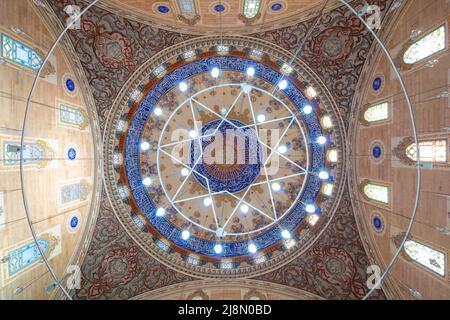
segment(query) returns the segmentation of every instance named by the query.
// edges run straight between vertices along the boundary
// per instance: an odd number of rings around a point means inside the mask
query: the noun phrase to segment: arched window
[[[181,14],[185,16],[186,17],[191,18],[195,16],[196,14],[196,10],[194,0],[177,0]]]
[[[433,163],[446,162],[447,160],[447,140],[429,140],[427,141],[423,141],[419,142],[420,160],[422,162],[429,162]],[[417,154],[417,150],[418,152],[417,146],[414,142],[407,147],[405,151],[407,157],[413,161],[418,161]]]
[[[260,17],[260,14],[261,0],[244,0],[244,3],[242,12],[239,16],[240,19],[246,24],[250,24]]]
[[[187,298],[187,300],[209,300],[209,296],[202,290],[198,290],[190,294]]]
[[[333,127],[333,123],[331,117],[328,115],[326,115],[322,117],[320,121],[321,121],[321,124],[324,129],[329,129]]]
[[[25,141],[23,145],[23,149],[21,150],[21,144],[19,139],[13,138],[15,139],[0,139],[3,149],[2,155],[3,159],[0,163],[0,167],[2,166],[7,169],[17,168],[20,164],[21,151],[22,151],[22,161],[25,166],[37,166],[41,168],[45,168],[54,156],[54,152],[52,146],[44,140],[29,141]]]
[[[364,181],[361,185],[360,187],[363,194],[367,200],[374,201],[383,204],[389,204],[390,199],[389,194],[389,187],[385,185],[380,184],[372,183],[368,181]]]
[[[17,64],[27,68],[34,71],[38,70],[42,66],[43,60],[39,54],[34,50],[28,46],[13,38],[3,33],[1,35],[1,57],[9,61]]]
[[[336,163],[338,160],[338,154],[336,149],[332,149],[327,152],[327,159],[329,162]]]
[[[419,141],[419,149],[417,146],[413,137],[406,137],[399,142],[397,146],[393,150],[393,155],[399,159],[401,163],[410,166],[415,166],[418,159],[418,150],[420,151],[420,160],[422,164],[436,164],[431,167],[443,165],[445,167],[448,161],[448,146],[447,139],[443,139],[440,135],[432,139]]]
[[[407,48],[403,55],[403,62],[407,65],[412,65],[446,49],[446,40],[447,38],[445,25],[443,25],[425,35],[411,45]]]
[[[333,184],[331,183],[324,183],[322,187],[322,194],[328,197],[330,197],[332,195],[333,189]]]
[[[177,16],[179,17],[178,18],[184,22],[189,25],[194,25],[200,20],[200,16],[197,12],[196,6],[195,4],[195,0],[177,0],[177,3],[181,14]]]
[[[383,103],[371,104],[373,105],[368,105],[364,108],[363,109],[361,114],[360,119],[363,125],[369,125],[375,123],[381,123],[389,120],[389,106],[390,108],[389,102],[381,102]]]
[[[69,106],[63,103],[59,103],[59,120],[61,124],[66,125],[79,127],[80,129],[84,129],[87,125],[87,121],[86,112],[82,109]]]
[[[258,15],[261,4],[261,0],[244,0],[244,7],[243,14],[247,19],[251,19],[257,16],[257,13]]]
[[[445,276],[445,254],[439,251],[418,242],[411,240],[404,243],[404,250],[408,257],[417,263],[426,268],[440,275],[441,276]]]
[[[266,296],[263,294],[255,290],[251,290],[244,296],[244,300],[267,300]]]

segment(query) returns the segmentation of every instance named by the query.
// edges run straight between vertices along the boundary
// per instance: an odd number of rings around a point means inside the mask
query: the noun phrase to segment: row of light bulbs
[[[278,83],[279,90],[284,90],[288,87],[288,83],[285,78]],[[306,212],[310,214],[315,213],[316,209],[315,205],[309,204],[305,206]],[[210,73],[213,78],[218,78],[220,75],[220,68],[214,67]],[[183,230],[180,237],[185,241],[189,239],[191,235],[189,230]],[[253,77],[257,71],[253,67],[248,67],[246,71],[247,77]],[[253,254],[257,252],[258,248],[253,242],[248,245],[248,251]],[[179,83],[179,89],[182,93],[188,90],[188,84],[183,81]],[[149,142],[143,141],[140,146],[142,151],[147,151],[151,148]],[[217,255],[223,253],[223,246],[220,244],[215,244],[214,251]],[[321,180],[329,180],[329,174],[325,171],[321,171],[318,175]],[[290,239],[292,234],[286,229],[281,232],[282,239]],[[308,104],[303,107],[304,114],[311,114],[313,110],[312,106]],[[160,218],[166,214],[166,210],[163,208],[158,208],[155,215]],[[257,116],[257,120],[260,124],[266,122],[266,117],[263,113]],[[327,138],[321,135],[317,140],[318,144],[323,145],[327,143]],[[271,185],[272,190],[277,192],[281,190],[281,185],[276,182]],[[204,206],[208,207],[212,204],[212,200],[209,196],[203,199]],[[278,147],[278,152],[282,154],[286,153],[288,150],[287,146],[282,145]],[[160,116],[164,113],[160,107],[156,107],[153,112],[156,116]],[[249,209],[248,205],[244,204],[240,206],[240,211],[243,213],[248,213]],[[152,179],[148,177],[142,180],[145,186],[150,186],[152,183]],[[192,139],[196,139],[198,135],[195,130],[189,131],[189,135]],[[181,171],[182,176],[189,176],[190,170],[184,167]],[[311,96],[316,96],[317,94],[313,88],[309,86],[308,90]],[[248,93],[251,91],[247,89],[246,92]]]

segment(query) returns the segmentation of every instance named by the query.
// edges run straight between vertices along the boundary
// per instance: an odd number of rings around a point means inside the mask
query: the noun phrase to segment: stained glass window
[[[444,50],[446,47],[446,31],[445,26],[441,26],[421,38],[409,47],[406,51],[403,57],[404,63],[409,64],[413,64],[425,59],[430,56]]]
[[[364,113],[364,118],[367,122],[371,123],[384,121],[389,119],[389,104],[388,102],[384,102],[382,103],[369,106],[365,112]]]
[[[243,14],[246,18],[250,19],[255,17],[258,13],[260,8],[261,2],[261,0],[245,0],[244,3],[244,7]]]
[[[294,239],[287,239],[284,241],[284,245],[286,249],[290,249],[295,246],[296,242]]]
[[[218,45],[217,48],[217,52],[224,53],[225,53],[229,52],[230,48],[229,46],[223,45]]]
[[[184,59],[188,59],[192,58],[196,55],[195,51],[189,50],[191,51],[186,51],[183,55]]]
[[[330,197],[333,191],[333,184],[329,183],[325,183],[322,188],[322,193],[326,196]]]
[[[141,229],[142,228],[145,226],[144,222],[142,220],[139,216],[135,216],[134,219],[133,219],[136,226]]]
[[[162,65],[158,67],[154,70],[154,74],[158,77],[162,76],[166,71],[166,67],[165,69],[164,65]]]
[[[34,143],[25,143],[23,147],[23,153],[22,151],[23,158],[23,162],[25,165],[39,163],[44,157],[45,151],[40,144]],[[12,142],[6,141],[3,145],[3,149],[4,165],[9,166],[14,166],[20,164],[21,146],[20,142]]]
[[[7,35],[2,33],[1,36],[1,55],[3,58],[28,68],[32,70],[37,70],[40,68],[43,61],[37,52],[32,49],[26,45],[12,38]]]
[[[128,196],[128,190],[122,186],[119,186],[118,189],[118,191],[122,199],[126,199]]]
[[[388,187],[382,185],[374,184],[368,183],[370,184],[365,185],[363,191],[364,189],[364,194],[371,200],[373,200],[381,203],[388,204],[389,202],[389,191]]]
[[[405,242],[404,250],[409,257],[416,262],[428,269],[442,276],[446,275],[445,274],[445,254],[432,248],[412,240]]]
[[[293,68],[289,65],[287,64],[283,64],[281,68],[281,72],[286,75],[288,75],[293,72]]]
[[[229,261],[224,261],[226,262],[222,262],[220,265],[221,269],[233,269],[233,262]]]
[[[251,55],[258,57],[262,57],[263,55],[264,54],[260,51],[256,49],[253,49],[251,53]]]
[[[257,264],[259,264],[265,262],[267,260],[265,255],[260,255],[258,256],[254,259],[254,263]]]
[[[165,242],[159,239],[156,242],[159,248],[167,252],[168,251],[170,250],[170,246]]]
[[[66,185],[61,186],[60,193],[61,205],[66,205],[73,202],[81,200],[85,190],[82,184],[78,182]]]
[[[439,162],[447,162],[447,140],[430,140],[426,141],[419,142],[420,158],[421,162],[430,162],[434,163]],[[411,145],[406,149],[406,154],[412,161],[417,161],[417,146],[415,143]]]
[[[193,265],[198,265],[199,263],[199,259],[193,256],[188,256],[186,260],[189,263]]]
[[[75,108],[62,104],[59,105],[60,115],[60,119],[61,123],[78,126],[82,124],[85,120],[83,115],[81,111],[77,108]]]
[[[337,150],[333,149],[327,152],[327,157],[328,161],[333,162],[331,163],[336,163],[338,159],[338,157]]]
[[[326,129],[329,129],[333,127],[333,123],[330,116],[326,115],[322,117],[321,120],[322,127]]]
[[[312,226],[313,226],[318,222],[319,218],[319,216],[315,214],[312,214],[307,217],[307,219],[308,223]]]
[[[194,17],[196,14],[196,12],[194,0],[178,0],[178,4],[181,12],[184,16],[189,17]]]
[[[317,91],[311,86],[310,86],[306,88],[306,95],[309,97],[307,98],[314,99],[317,95]]]

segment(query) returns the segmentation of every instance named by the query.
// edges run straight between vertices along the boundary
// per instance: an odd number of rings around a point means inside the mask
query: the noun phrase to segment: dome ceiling
[[[289,56],[273,49],[266,43],[245,38],[201,38],[166,50],[163,56],[149,62],[138,71],[137,80],[126,85],[127,91],[116,103],[111,121],[107,166],[111,171],[108,186],[114,198],[122,201],[113,201],[119,217],[130,232],[139,238],[142,246],[174,267],[204,276],[240,276],[262,272],[293,258],[314,241],[332,216],[336,207],[334,201],[340,193],[342,180],[343,133],[335,106],[319,79],[303,64],[286,65]],[[165,63],[159,64],[161,57]]]
[[[146,291],[199,278],[252,276],[264,281],[295,287],[331,299],[361,299],[366,292],[366,270],[370,263],[359,237],[348,194],[343,182],[345,154],[343,147],[344,131],[347,126],[356,85],[372,42],[370,35],[352,14],[342,7],[326,12],[306,44],[299,60],[292,64],[292,73],[282,65],[290,60],[309,29],[312,20],[302,20],[291,26],[271,31],[251,34],[252,38],[223,36],[224,43],[217,42],[216,37],[199,38],[189,33],[180,33],[154,27],[97,7],[84,15],[80,30],[68,32],[74,48],[71,55],[80,57],[79,65],[86,75],[96,105],[99,123],[104,135],[105,180],[99,216],[82,269],[82,288],[75,293],[75,298],[130,298]],[[236,93],[244,89],[244,83],[249,85],[257,107],[262,103],[266,120],[292,112],[298,114],[297,133],[304,131],[306,138],[299,138],[297,146],[291,145],[286,154],[304,162],[310,174],[296,177],[297,189],[280,203],[281,218],[273,227],[268,217],[273,209],[268,188],[260,205],[248,199],[249,214],[256,212],[251,206],[265,212],[260,224],[244,217],[241,206],[236,206],[241,218],[238,223],[231,219],[221,237],[217,238],[217,227],[212,212],[212,203],[233,207],[233,200],[211,201],[210,212],[206,213],[204,200],[194,205],[180,204],[182,213],[173,218],[177,209],[165,207],[174,188],[179,189],[180,171],[190,165],[189,157],[172,172],[160,166],[154,152],[140,152],[141,138],[149,139],[149,150],[158,147],[162,133],[170,135],[181,123],[193,126],[192,109],[173,113],[187,98],[180,94],[180,81],[185,81],[188,98],[197,94],[198,102],[193,114],[202,120],[201,128],[212,126],[224,107],[229,112]],[[216,178],[240,176],[240,167],[219,167],[209,166],[202,172]],[[48,2],[57,16],[42,9],[50,18],[65,21],[66,0]],[[331,196],[324,196],[322,187],[325,181],[312,179],[320,166],[334,186]],[[192,172],[189,187],[201,197],[207,189],[200,174]],[[236,108],[231,119],[236,126],[249,125],[254,117]],[[303,209],[298,221],[292,221],[286,199],[291,199]],[[312,228],[307,218],[306,206],[311,200],[320,218]],[[283,72],[287,82],[287,90],[271,95],[262,91],[272,92]],[[256,261],[248,245],[267,235],[267,243],[257,242],[256,250],[266,258]],[[279,225],[285,226],[296,247],[287,248]],[[205,246],[189,246],[180,232],[189,226],[189,241],[202,241]],[[323,134],[329,143],[318,153],[311,149]],[[220,77],[214,80],[211,74],[213,66],[205,61],[221,62]],[[237,195],[250,185],[245,181],[226,190]],[[210,251],[218,238],[224,244],[220,255]],[[249,63],[254,65],[255,77],[249,81],[246,73]],[[248,179],[253,184],[264,180],[266,175],[260,173]],[[392,2],[380,1],[383,17]],[[306,101],[310,103],[313,111],[308,116],[303,114]],[[187,145],[187,155],[196,155],[195,146]],[[227,250],[239,242],[243,242],[241,251]],[[231,47],[226,54],[217,47],[220,43]],[[309,98],[308,85],[315,89],[317,97]],[[186,261],[191,254],[198,258],[198,265]],[[162,206],[166,208],[160,220],[154,217]],[[331,116],[331,127],[321,120],[324,115]],[[289,175],[293,168],[287,165],[281,176]],[[161,188],[159,200],[153,193],[153,187]],[[384,292],[378,291],[373,298],[384,298]],[[263,53],[262,57],[250,53],[255,49]],[[221,93],[224,103],[218,104],[216,99]],[[147,187],[143,182],[149,176],[152,182]],[[328,154],[329,149],[337,149],[337,163],[335,153]],[[279,121],[281,128],[288,128],[286,122]],[[142,126],[135,131],[129,129],[138,124]],[[257,133],[253,125],[250,135]],[[280,191],[287,186],[280,182]],[[162,119],[170,119],[168,126]],[[223,186],[215,190],[223,191]]]
[[[167,29],[192,32],[196,34],[215,33],[219,32],[230,33],[234,32],[247,33],[268,29],[272,29],[295,23],[300,19],[304,19],[315,14],[323,5],[323,1],[317,0],[231,0],[218,1],[180,0],[112,0],[103,2],[99,5],[127,17],[133,17],[143,22]],[[329,0],[328,9],[338,6],[338,0]]]

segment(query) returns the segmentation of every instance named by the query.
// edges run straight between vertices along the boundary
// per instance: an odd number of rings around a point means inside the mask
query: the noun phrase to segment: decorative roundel
[[[225,11],[225,6],[221,4],[218,4],[214,6],[214,10],[217,12],[221,12]]]
[[[380,213],[376,212],[374,212],[371,216],[371,220],[372,226],[377,233],[382,233],[384,230],[384,226],[385,226],[383,217],[382,217]]]
[[[66,86],[67,90],[70,90],[68,91],[73,92],[75,89],[75,84],[73,80],[69,78],[69,79],[66,80]]]
[[[65,93],[69,96],[73,97],[77,95],[78,91],[78,88],[74,79],[74,76],[71,74],[67,73],[62,76],[62,78],[63,88]]]
[[[373,220],[373,224],[376,229],[379,230],[383,227],[382,221],[379,217],[375,217]]]
[[[229,13],[231,9],[231,6],[226,2],[220,2],[216,1],[211,3],[208,8],[210,13],[211,13],[215,15],[223,15]]]
[[[168,6],[158,6],[158,11],[161,13],[168,13],[170,10]]]
[[[374,77],[372,84],[372,90],[374,93],[378,93],[381,92],[384,86],[384,76],[380,74]]]
[[[370,154],[370,158],[372,162],[376,163],[380,163],[384,160],[385,156],[385,150],[384,146],[382,142],[377,140],[377,141],[372,142],[372,143],[370,146],[370,151],[369,149]]]
[[[76,159],[77,153],[75,148],[72,147],[68,149],[67,155],[69,160],[71,160],[71,161]]]
[[[72,233],[76,231],[78,228],[80,224],[80,216],[78,212],[76,212],[70,215],[69,216],[67,220],[67,225],[68,231]]]
[[[374,146],[372,149],[372,154],[374,158],[378,159],[380,158],[382,154],[382,150],[380,146]]]
[[[280,11],[283,7],[284,6],[280,3],[274,3],[271,7],[272,10],[275,11]]]
[[[246,188],[256,180],[260,175],[262,163],[262,147],[259,143],[255,132],[252,128],[246,127],[244,123],[233,119],[229,122],[223,122],[222,124],[220,119],[216,119],[205,125],[200,131],[204,137],[209,132],[213,132],[215,128],[219,127],[217,135],[242,139],[247,149],[256,151],[253,153],[249,152],[244,155],[246,158],[239,164],[216,163],[211,159],[207,159],[202,163],[199,164],[194,175],[197,181],[206,188],[209,186],[213,192],[226,191],[232,193],[238,192]],[[199,156],[212,144],[211,139],[206,138],[202,139],[201,150],[199,143],[191,142],[189,165],[192,167]],[[235,153],[235,149],[239,146],[230,144],[225,146],[234,149],[226,150],[227,154]],[[249,158],[255,156],[255,160]],[[255,143],[255,146],[250,145]]]
[[[237,277],[261,274],[287,263],[306,250],[324,230],[336,210],[343,188],[343,159],[336,163],[328,163],[327,152],[330,146],[344,156],[343,131],[335,103],[314,73],[301,61],[293,62],[290,76],[283,75],[280,61],[291,61],[290,54],[265,42],[245,37],[215,37],[211,36],[188,41],[168,49],[162,54],[148,61],[128,83],[114,104],[107,128],[106,186],[117,216],[138,244],[160,261],[172,268],[203,277]],[[311,100],[306,94],[307,88],[314,88],[317,96]],[[165,74],[161,77],[159,61],[165,61]],[[327,114],[326,127],[321,122],[322,114]],[[324,189],[331,196],[321,197]],[[196,53],[186,58],[185,52]]]

